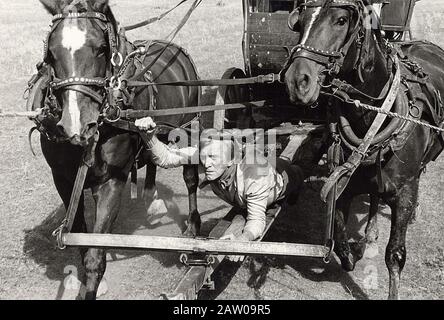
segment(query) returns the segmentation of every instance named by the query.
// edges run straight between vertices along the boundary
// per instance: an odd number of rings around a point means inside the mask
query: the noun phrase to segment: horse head
[[[51,86],[51,92],[55,97],[61,113],[60,120],[57,124],[60,135],[75,145],[85,146],[98,129],[98,120],[105,101],[105,85],[107,77],[111,72],[110,60],[113,54],[113,48],[110,39],[115,38],[116,23],[108,6],[108,0],[40,0],[49,13],[55,16],[46,44],[45,62],[52,67],[53,79]]]
[[[317,100],[321,91],[322,87],[328,86],[328,80],[338,75],[342,78],[349,78],[353,75],[359,74],[360,79],[362,79],[361,68],[366,67],[372,62],[364,62],[363,58],[368,51],[368,39],[371,38],[372,27],[365,24],[372,19],[373,23],[378,21],[369,9],[369,2],[365,0],[309,0],[304,2],[290,14],[288,21],[289,27],[300,32],[300,42],[292,51],[282,73],[285,77],[285,81],[290,98],[293,103],[304,106],[314,104]]]

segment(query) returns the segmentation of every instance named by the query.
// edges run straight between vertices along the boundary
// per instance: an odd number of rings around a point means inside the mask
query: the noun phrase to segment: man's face
[[[207,181],[213,181],[219,178],[223,174],[225,170],[233,164],[231,153],[232,147],[232,142],[228,141],[212,140],[201,149],[200,156],[201,162],[205,169],[205,173]]]

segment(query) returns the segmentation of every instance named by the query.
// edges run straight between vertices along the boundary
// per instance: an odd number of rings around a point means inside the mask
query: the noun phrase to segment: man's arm
[[[258,183],[258,181],[251,186],[246,198],[247,206],[247,221],[243,231],[243,235],[246,240],[252,241],[257,239],[261,237],[265,229],[266,223],[266,213],[267,205],[268,201],[269,189]]]
[[[168,169],[183,166],[181,165],[190,164],[194,160],[199,161],[198,149],[194,147],[189,147],[177,149],[171,148],[166,145],[158,139],[154,132],[156,125],[150,117],[136,120],[135,125],[141,130],[146,130],[148,138],[147,145],[148,150],[151,152],[151,156],[153,163],[160,167]]]

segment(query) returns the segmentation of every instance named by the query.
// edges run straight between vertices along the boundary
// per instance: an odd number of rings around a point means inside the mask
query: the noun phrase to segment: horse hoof
[[[345,257],[340,258],[342,267],[345,271],[349,272],[353,271],[355,267],[355,263],[353,255],[350,253]]]
[[[200,233],[200,228],[198,227],[194,224],[188,223],[187,229],[183,232],[183,235],[187,237],[195,237],[199,235]]]
[[[97,297],[105,296],[108,291],[108,286],[106,278],[102,278],[102,279],[99,285],[97,292]]]

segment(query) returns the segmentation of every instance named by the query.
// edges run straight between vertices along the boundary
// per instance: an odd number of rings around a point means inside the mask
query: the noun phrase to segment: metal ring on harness
[[[146,54],[147,50],[145,46],[141,46],[136,49],[136,54],[138,55],[142,55]]]
[[[109,88],[111,88],[115,91],[117,91],[121,90],[122,86],[122,80],[118,77],[112,76],[109,81]]]
[[[329,264],[331,261],[331,256],[335,246],[335,241],[332,239],[330,239],[325,243],[325,247],[328,248],[328,252],[326,254],[323,259],[323,261],[325,264]]]
[[[188,255],[184,253],[181,253],[179,260],[182,264],[186,265],[188,260]]]
[[[66,218],[59,227],[53,231],[52,236],[56,238],[57,246],[58,249],[62,250],[66,249],[66,246],[63,241],[63,230],[65,229],[67,221],[66,222]]]
[[[287,70],[283,69],[278,73],[278,77],[277,81],[282,84],[285,84],[285,75],[282,75],[283,72]]]
[[[120,120],[121,118],[121,108],[118,106],[117,105],[112,107],[108,104],[105,108],[103,112],[104,117],[106,120],[107,121],[111,123],[114,123]],[[117,115],[114,119],[110,118],[108,113],[111,108],[113,108],[117,114]]]
[[[121,53],[119,52],[114,52],[110,60],[113,67],[120,67],[122,65],[123,61],[123,57]],[[118,58],[118,62],[116,62],[116,57]]]
[[[413,103],[410,104],[409,112],[410,116],[412,116],[414,118],[419,118],[421,115],[421,109]]]

